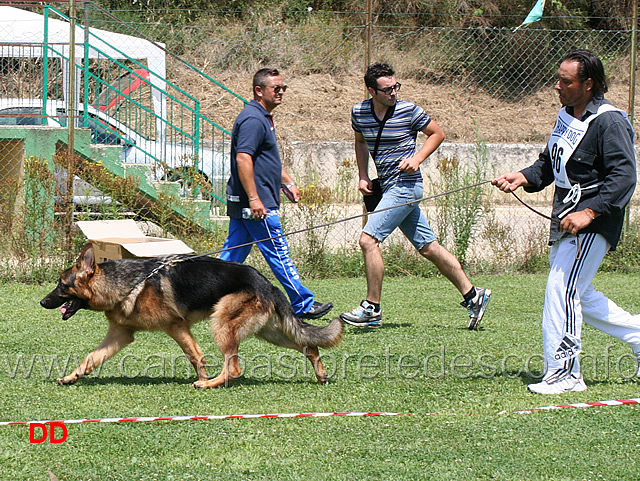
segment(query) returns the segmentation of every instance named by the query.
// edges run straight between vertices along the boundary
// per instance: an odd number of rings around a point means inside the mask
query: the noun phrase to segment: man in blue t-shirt
[[[487,289],[475,288],[467,277],[456,257],[438,243],[423,212],[419,209],[419,201],[423,195],[423,183],[419,165],[438,148],[444,138],[443,131],[422,108],[410,102],[398,100],[397,95],[401,85],[397,82],[393,68],[389,64],[376,63],[369,66],[364,79],[371,98],[356,105],[352,110],[352,125],[355,135],[355,151],[359,174],[359,189],[364,196],[373,195],[373,184],[368,174],[369,154],[373,158],[382,190],[382,197],[375,210],[369,217],[361,235],[359,243],[364,256],[367,284],[367,297],[353,311],[340,314],[343,321],[358,327],[380,327],[382,317],[380,305],[384,266],[380,245],[398,226],[423,257],[433,262],[438,269],[459,291],[463,297],[462,305],[469,310],[469,329],[476,330],[490,301],[491,291]],[[422,147],[416,151],[417,132],[423,132],[427,138]]]
[[[299,273],[289,255],[289,246],[283,235],[278,211],[280,204],[280,189],[283,184],[289,189],[295,201],[299,201],[300,195],[296,184],[283,168],[279,152],[271,113],[282,101],[283,95],[287,88],[283,83],[280,73],[276,69],[262,68],[253,77],[253,91],[254,99],[246,105],[235,121],[232,133],[231,158],[231,174],[227,187],[227,206],[230,219],[229,232],[220,259],[243,263],[250,252],[253,242],[265,240],[256,244],[275,275],[287,292],[295,313],[301,318],[316,319],[326,315],[332,308],[334,304],[317,302],[310,290],[301,284]]]

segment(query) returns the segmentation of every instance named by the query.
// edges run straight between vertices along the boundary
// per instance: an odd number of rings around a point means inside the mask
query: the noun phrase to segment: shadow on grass
[[[75,384],[68,386],[60,386],[60,389],[64,389],[73,386],[79,387],[84,385],[91,386],[124,385],[151,385],[174,384],[181,384],[186,385],[194,383],[197,378],[190,379],[167,376],[160,377],[138,376],[134,377],[118,376],[101,376],[99,377],[85,377],[79,380]]]
[[[411,323],[392,323],[394,322],[387,323],[383,322],[382,326],[378,327],[362,327],[345,324],[345,334],[353,335],[351,334],[359,335],[372,333],[376,331],[392,329],[397,329],[413,327]]]
[[[135,386],[154,385],[177,385],[190,386],[197,380],[195,376],[189,379],[174,377],[150,377],[146,376],[132,377],[114,376],[108,377],[87,377],[80,380],[72,386],[82,387],[118,385],[123,386],[131,385]],[[247,378],[243,376],[229,382],[228,386],[220,386],[219,388],[203,389],[202,391],[214,390],[225,387],[244,386],[281,385],[303,385],[307,384],[314,385],[320,384],[316,381],[314,374],[310,374],[309,379],[278,379],[277,377],[266,379]],[[70,388],[71,386],[59,386],[60,389]],[[200,392],[201,389],[192,388]],[[216,376],[210,376],[209,379],[211,379]]]
[[[527,372],[519,371],[504,371],[501,373],[501,377],[505,377],[511,379],[518,379],[525,385],[536,383],[540,382],[542,378],[544,373],[539,371],[525,371]]]

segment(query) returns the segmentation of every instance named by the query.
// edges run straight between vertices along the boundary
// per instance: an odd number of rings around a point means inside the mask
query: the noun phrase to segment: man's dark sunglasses
[[[382,92],[387,95],[391,95],[394,90],[397,92],[399,91],[401,87],[401,82],[400,84],[399,82],[394,85],[389,87],[383,88],[375,88],[375,90]]]

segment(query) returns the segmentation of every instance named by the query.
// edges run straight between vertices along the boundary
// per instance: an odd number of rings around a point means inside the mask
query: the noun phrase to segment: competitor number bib
[[[589,117],[584,121],[577,119],[566,112],[566,107],[561,109],[559,113],[552,133],[548,142],[548,145],[556,186],[566,189],[571,189],[572,185],[567,175],[566,168],[566,163],[572,155],[583,138],[591,121],[601,114],[608,111],[620,111],[626,119],[626,113],[610,104],[603,104],[599,107],[597,112]]]

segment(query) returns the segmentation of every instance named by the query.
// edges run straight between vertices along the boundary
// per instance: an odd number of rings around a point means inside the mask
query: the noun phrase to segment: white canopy
[[[47,49],[49,57],[69,57],[70,25],[67,21],[44,16],[36,13],[8,6],[0,6],[0,57],[43,57],[41,44],[48,43],[51,48]],[[103,58],[146,60],[152,85],[156,87],[153,91],[154,105],[157,114],[162,118],[163,91],[166,85],[166,60],[164,44],[159,43],[155,44],[145,39],[89,27],[89,48],[88,57],[96,59]],[[76,25],[75,38],[75,51],[76,63],[84,58],[85,31],[82,26]]]

